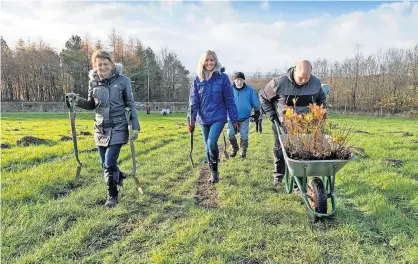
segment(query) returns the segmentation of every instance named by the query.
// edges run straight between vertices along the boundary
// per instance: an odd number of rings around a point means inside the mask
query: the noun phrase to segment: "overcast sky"
[[[380,2],[376,1],[364,2],[328,2],[238,1],[157,1],[151,2],[139,1],[135,2],[107,1],[48,1],[41,2],[15,1],[1,1],[0,22],[1,34],[9,45],[13,48],[18,39],[37,41],[41,39],[58,51],[64,48],[65,41],[74,33],[84,37],[87,33],[93,41],[99,39],[106,40],[113,27],[126,39],[131,36],[139,38],[145,46],[149,46],[157,53],[162,47],[175,52],[183,63],[192,73],[196,73],[197,64],[200,56],[206,49],[214,49],[217,53],[220,61],[226,68],[228,73],[236,71],[253,72],[257,71],[266,72],[276,69],[282,70],[291,66],[300,59],[314,60],[318,58],[325,58],[331,60],[342,60],[352,55],[357,44],[363,53],[372,53],[390,48],[410,48],[418,43],[418,2]]]

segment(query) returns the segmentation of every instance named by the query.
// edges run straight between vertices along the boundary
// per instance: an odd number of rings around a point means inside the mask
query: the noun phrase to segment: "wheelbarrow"
[[[330,217],[334,215],[336,211],[336,198],[334,192],[336,173],[350,161],[354,160],[356,156],[352,155],[350,159],[344,160],[337,159],[335,160],[297,160],[289,158],[283,143],[284,143],[287,138],[287,134],[282,133],[276,120],[274,123],[277,131],[286,166],[285,165],[284,183],[286,192],[289,194],[293,192],[295,182],[297,187],[311,217],[315,220],[322,218]],[[331,209],[328,213],[328,198],[331,202]],[[310,182],[308,182],[308,177],[312,178]],[[324,140],[328,140],[326,137]]]

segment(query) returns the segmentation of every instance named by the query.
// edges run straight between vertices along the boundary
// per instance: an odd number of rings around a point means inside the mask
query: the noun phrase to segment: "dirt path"
[[[204,164],[200,171],[200,175],[196,185],[195,204],[207,208],[219,208],[220,202],[219,194],[216,188],[216,184],[212,184],[208,183],[208,181],[211,175],[211,172],[208,164]],[[224,145],[222,140],[219,145],[220,162],[225,162],[226,160],[224,153]]]

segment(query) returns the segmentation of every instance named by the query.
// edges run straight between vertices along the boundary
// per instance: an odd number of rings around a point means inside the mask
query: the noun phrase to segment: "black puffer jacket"
[[[310,111],[308,107],[310,103],[314,104],[323,105],[326,107],[326,96],[321,87],[321,83],[319,79],[312,75],[307,83],[301,86],[295,83],[293,76],[294,67],[288,69],[287,73],[271,80],[259,93],[259,97],[262,108],[269,116],[269,120],[278,119],[281,123],[283,120],[283,114],[287,106],[285,105],[293,107],[299,115]],[[297,98],[296,105],[293,104],[293,99]]]

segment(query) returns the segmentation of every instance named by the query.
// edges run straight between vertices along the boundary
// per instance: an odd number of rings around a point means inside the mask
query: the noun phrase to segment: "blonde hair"
[[[206,50],[201,56],[199,62],[197,72],[198,77],[200,81],[203,81],[205,78],[210,79],[215,71],[220,71],[221,67],[222,67],[215,52],[212,50]],[[204,65],[207,58],[207,56],[213,56],[216,62],[216,64],[213,70],[211,71],[210,72],[205,69]],[[205,73],[205,77],[204,75]]]
[[[108,59],[112,64],[113,65],[115,64],[114,60],[112,56],[109,52],[102,50],[98,49],[93,52],[91,59],[91,63],[93,68],[96,68],[97,64],[96,62],[97,58]]]

